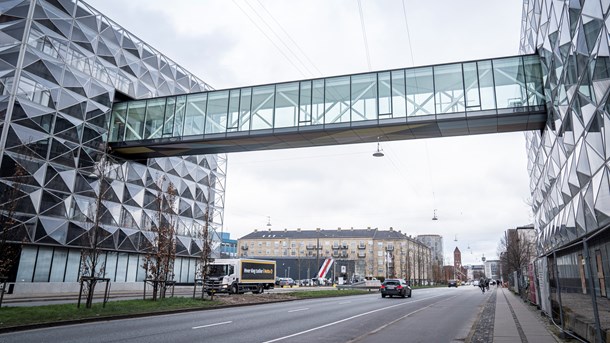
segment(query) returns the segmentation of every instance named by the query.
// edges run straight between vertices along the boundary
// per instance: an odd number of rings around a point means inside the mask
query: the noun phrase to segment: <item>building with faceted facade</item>
[[[60,283],[64,291],[77,282],[81,264],[80,248],[92,225],[97,207],[101,215],[99,232],[105,276],[113,282],[113,289],[137,284],[139,288],[144,277],[142,266],[143,249],[154,239],[149,228],[158,221],[153,205],[160,179],[173,183],[177,193],[175,205],[176,255],[174,271],[176,282],[193,282],[195,261],[201,247],[198,236],[206,221],[212,229],[220,228],[222,223],[225,171],[225,156],[212,155],[149,159],[143,162],[129,162],[114,158],[106,168],[107,177],[101,178],[98,167],[105,150],[112,102],[210,90],[210,86],[84,2],[66,0],[0,1],[0,158],[1,168],[0,183],[3,193],[16,181],[14,170],[24,170],[16,199],[2,199],[2,215],[6,214],[10,202],[19,201],[14,220],[2,233],[10,231],[10,241],[19,243],[20,253],[16,266],[9,276],[9,281],[17,281],[15,292],[26,292],[34,287]]]
[[[544,311],[551,314],[556,323],[590,341],[602,342],[610,330],[609,313],[610,275],[610,22],[610,0],[559,1],[540,0],[524,0],[521,45],[521,53],[539,53],[542,62],[549,117],[544,131],[532,131],[527,133],[530,181],[539,258],[536,263],[539,303]]]

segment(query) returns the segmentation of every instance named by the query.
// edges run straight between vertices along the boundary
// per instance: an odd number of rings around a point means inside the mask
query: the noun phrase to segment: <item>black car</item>
[[[449,280],[448,283],[448,287],[456,287],[456,288],[458,287],[458,283],[457,280]]]
[[[388,295],[391,297],[395,295],[397,296],[406,297],[406,296],[411,297],[412,290],[405,280],[401,279],[386,279],[381,285],[380,290],[382,299]]]

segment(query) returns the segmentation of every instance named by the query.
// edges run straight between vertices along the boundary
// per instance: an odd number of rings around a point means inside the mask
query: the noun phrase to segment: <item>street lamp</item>
[[[380,146],[380,141],[379,143],[380,137],[378,137],[377,148],[376,152],[374,153],[373,154],[374,157],[383,157],[384,155]]]

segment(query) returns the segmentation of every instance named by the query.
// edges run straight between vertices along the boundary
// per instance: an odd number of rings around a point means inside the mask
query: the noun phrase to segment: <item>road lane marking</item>
[[[209,327],[215,326],[229,324],[233,322],[231,321],[227,321],[225,322],[216,323],[200,326],[192,327],[192,329],[197,329]]]
[[[418,309],[403,316],[383,325],[380,327],[370,332],[369,334],[374,334],[391,325],[412,315],[428,308],[441,302],[455,298],[458,295],[445,299],[443,299],[437,302],[431,304],[422,308]]]
[[[299,308],[301,309],[296,309],[288,311],[288,313],[294,312],[305,311],[311,309],[309,308]]]
[[[402,302],[398,304],[392,305],[362,313],[327,324],[285,336],[263,342],[264,343],[268,343],[277,342],[308,333],[317,330],[332,326],[353,319],[381,311],[387,310],[395,307],[402,306],[408,304],[438,297],[445,295],[443,294],[439,295],[408,302]]]
[[[348,304],[352,302],[350,301],[347,301],[343,302],[339,302],[338,305]]]

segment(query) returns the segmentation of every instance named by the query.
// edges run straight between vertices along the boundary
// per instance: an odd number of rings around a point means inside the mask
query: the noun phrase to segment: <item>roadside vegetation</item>
[[[108,302],[105,307],[100,303],[93,303],[91,309],[81,308],[75,308],[74,304],[47,305],[43,306],[21,307],[5,307],[0,309],[0,328],[5,328],[18,326],[53,323],[65,321],[83,320],[93,318],[101,318],[126,315],[133,315],[162,312],[175,310],[194,309],[198,308],[202,309],[220,306],[221,303],[217,301],[204,301],[183,297],[175,297],[173,298],[167,298],[160,301],[144,300],[134,300],[112,301]]]
[[[142,315],[184,310],[191,310],[215,308],[230,305],[240,305],[288,300],[358,295],[366,294],[370,292],[359,290],[319,290],[315,291],[297,291],[293,292],[255,295],[249,294],[216,296],[213,301],[209,300],[193,299],[189,297],[169,297],[155,301],[149,300],[131,300],[109,301],[104,308],[102,303],[93,303],[91,309],[81,308],[75,308],[74,304],[68,304],[22,307],[8,307],[0,308],[0,330],[11,328],[35,325],[46,325],[60,322],[110,318],[116,316]]]

